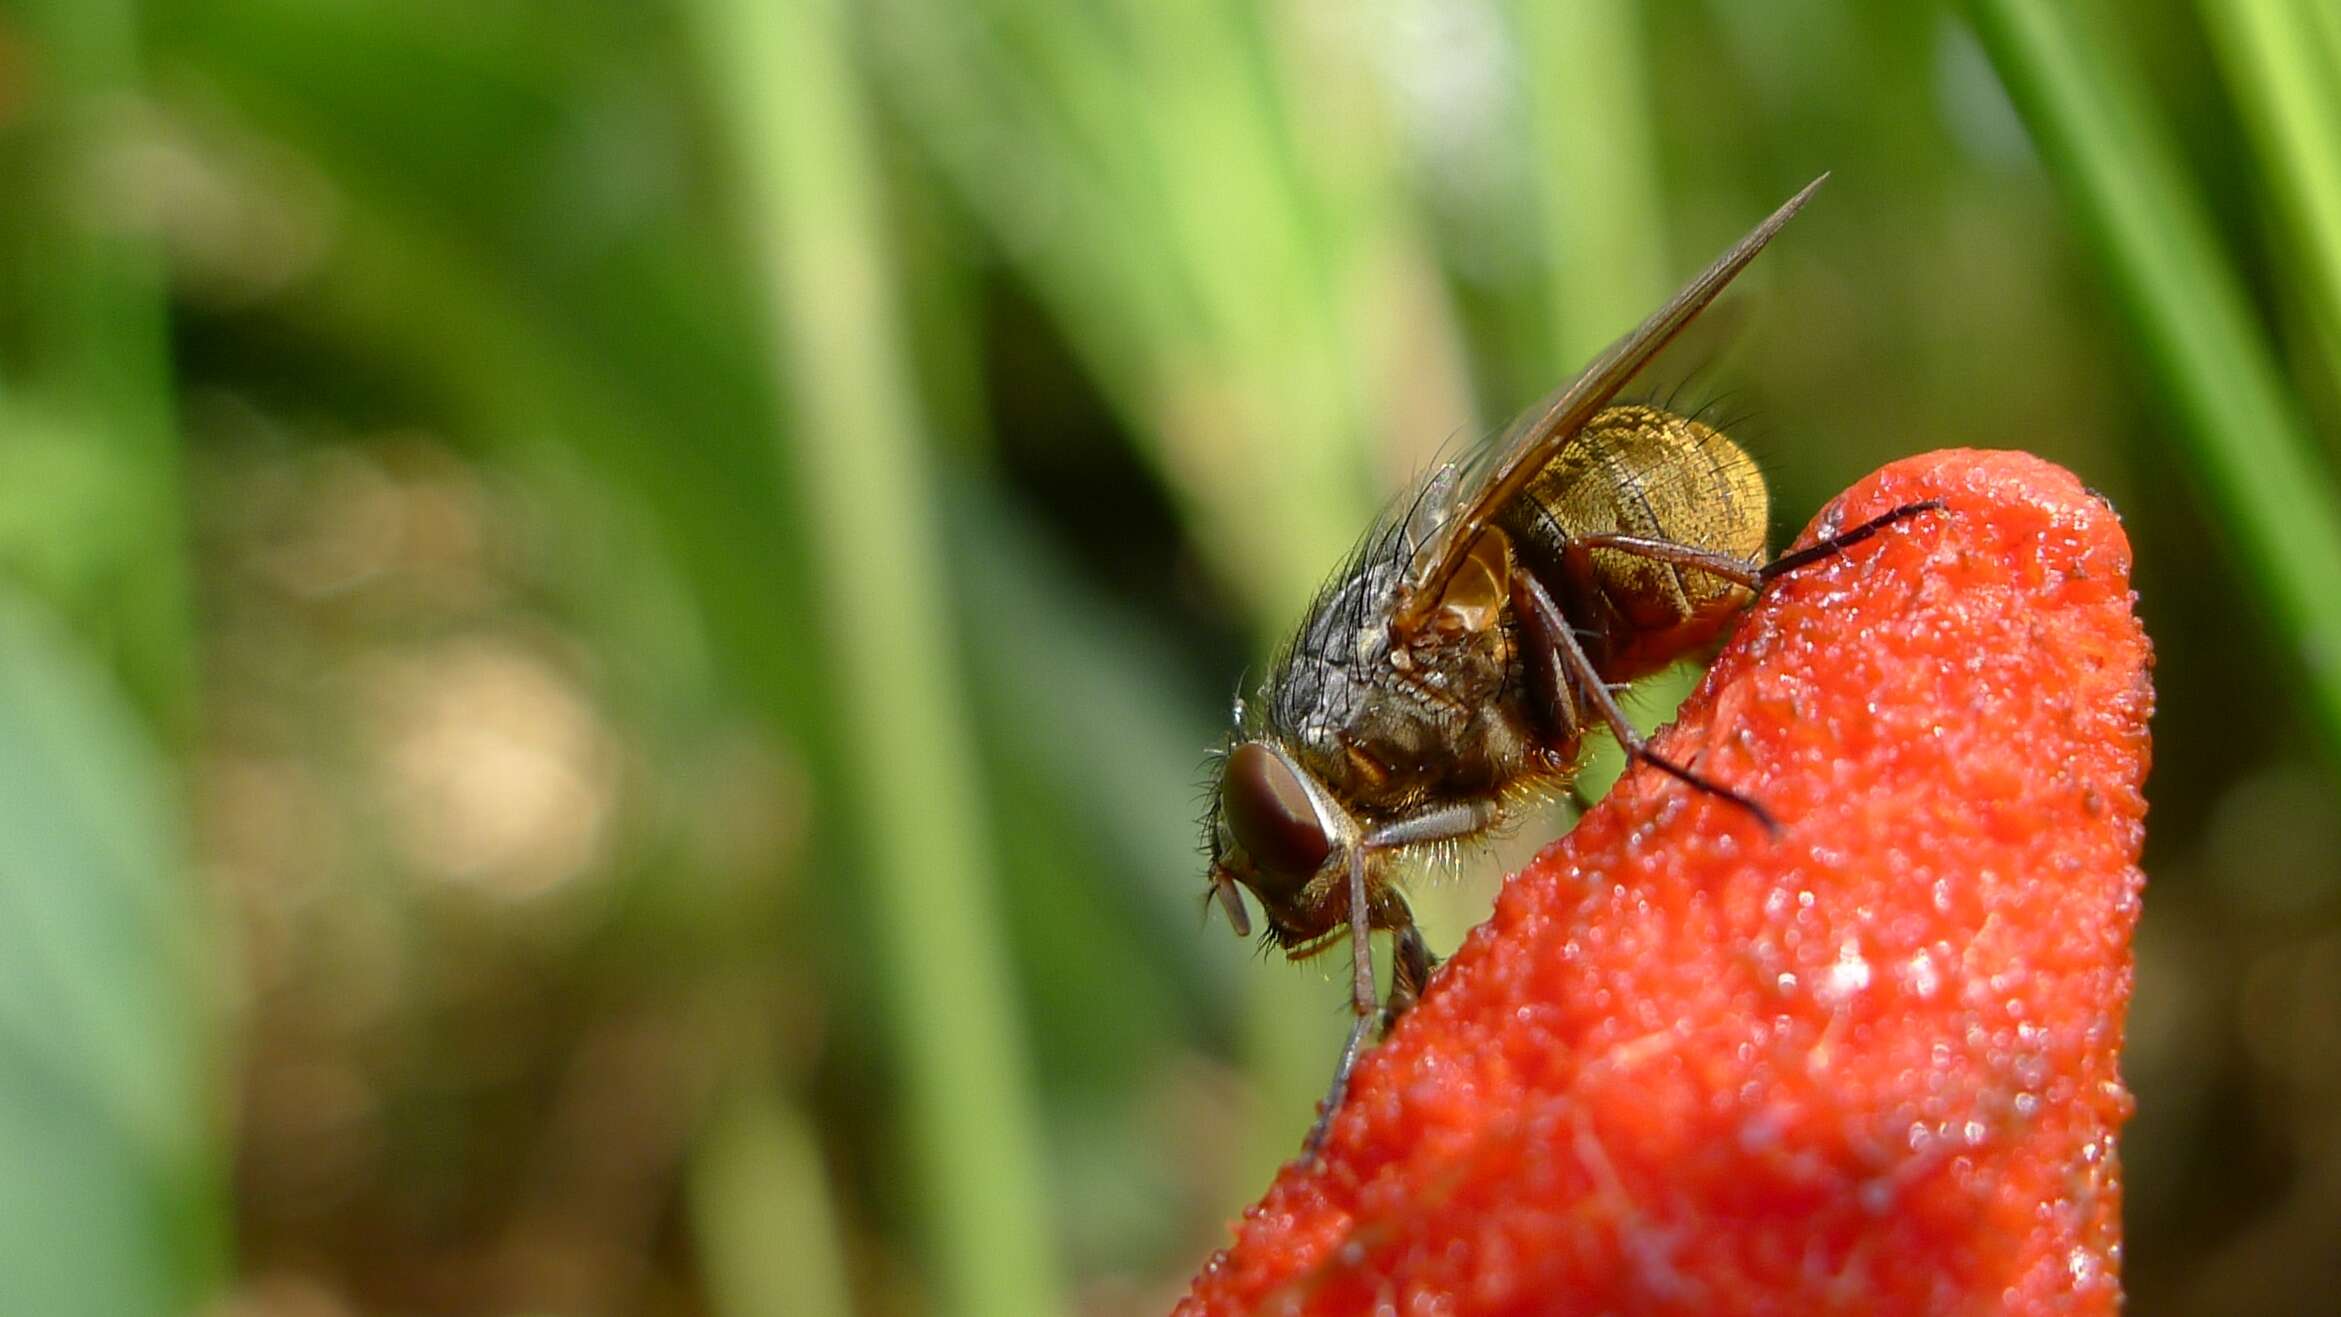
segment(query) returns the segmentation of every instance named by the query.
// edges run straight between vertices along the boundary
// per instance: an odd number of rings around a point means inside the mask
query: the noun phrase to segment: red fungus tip
[[[1520,874],[1389,1040],[1361,1062],[1319,1162],[1290,1164],[1199,1276],[1179,1313],[1363,1313],[2110,1311],[2119,1304],[2120,1183],[2114,1136],[2133,1106],[2115,1068],[2131,981],[2151,701],[2149,646],[2132,613],[2131,554],[2113,509],[2060,468],[2024,454],[1955,450],[1895,462],[1838,498],[1799,543],[1920,499],[1945,505],[1780,580],[1753,610],[1656,748],[1764,804],[1784,825],[1774,840],[1743,811],[1646,768],[1631,774],[1573,831]]]

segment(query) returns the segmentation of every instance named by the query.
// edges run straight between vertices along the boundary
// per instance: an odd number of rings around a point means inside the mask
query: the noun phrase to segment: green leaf
[[[827,1317],[852,1313],[841,1240],[816,1136],[804,1113],[775,1088],[759,1084],[728,1099],[700,1140],[692,1159],[688,1191],[693,1231],[708,1281],[712,1309],[722,1317]]]
[[[1059,1310],[1057,1248],[1048,1231],[1041,1120],[1003,937],[974,740],[950,657],[959,647],[946,622],[945,551],[930,518],[924,412],[915,397],[882,218],[886,202],[842,4],[767,6],[744,0],[704,0],[691,10],[746,216],[769,277],[777,379],[799,425],[780,453],[798,478],[823,596],[807,643],[825,647],[830,699],[854,732],[841,751],[841,796],[865,857],[890,1000],[886,1011],[935,1283],[948,1311],[1029,1316]],[[912,509],[876,532],[872,509]]]
[[[2059,7],[2004,0],[1968,0],[1976,30],[2096,255],[2135,335],[2141,356],[2176,411],[2176,455],[2227,531],[2226,542],[2276,636],[2294,658],[2327,753],[2341,759],[2341,592],[2341,521],[2333,489],[2245,295],[2241,276],[2217,240],[2198,185],[2182,172],[2178,156],[2132,68],[2113,56],[2108,32]]]
[[[222,1221],[198,980],[203,919],[190,895],[165,767],[121,695],[46,617],[12,591],[0,591],[0,1163],[0,1312],[105,1317],[183,1311],[218,1270]]]

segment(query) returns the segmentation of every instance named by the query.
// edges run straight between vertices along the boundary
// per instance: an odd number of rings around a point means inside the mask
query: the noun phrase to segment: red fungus
[[[1199,1276],[1179,1313],[1361,1313],[2109,1311],[2119,1304],[2119,1175],[2114,1136],[2133,1105],[2115,1070],[2130,982],[2151,703],[2148,645],[2131,612],[2130,551],[2114,511],[2063,470],[2024,454],[1947,451],[1889,465],[1843,495],[1801,541],[1922,498],[1948,505],[1782,580],[1753,610],[1657,747],[1762,800],[1786,825],[1777,842],[1744,812],[1647,769],[1630,774],[1576,829],[1519,874],[1392,1037],[1361,1063],[1320,1162],[1290,1164]]]

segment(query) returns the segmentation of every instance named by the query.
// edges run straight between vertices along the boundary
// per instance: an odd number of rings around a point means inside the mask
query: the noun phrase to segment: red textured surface
[[[1518,877],[1390,1039],[1362,1062],[1319,1166],[1289,1165],[1200,1274],[1179,1313],[2110,1312],[2119,1302],[2120,1183],[2114,1136],[2133,1105],[2115,1070],[2130,982],[2152,700],[2147,643],[2131,612],[2130,550],[2113,511],[2063,470],[2028,455],[1959,450],[1899,461],[1846,492],[1819,523],[1834,529],[1930,496],[1950,504],[1781,582],[1752,612],[1659,747],[1762,799],[1787,826],[1777,842],[1738,809],[1639,770]]]

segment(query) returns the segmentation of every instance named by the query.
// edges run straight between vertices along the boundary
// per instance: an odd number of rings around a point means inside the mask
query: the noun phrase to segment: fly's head
[[[1357,840],[1357,826],[1322,782],[1281,739],[1265,734],[1236,742],[1223,758],[1206,825],[1212,894],[1239,935],[1251,932],[1240,889],[1248,889],[1263,908],[1271,940],[1289,949],[1327,933],[1336,920],[1322,899],[1328,884],[1319,880],[1337,872]]]

